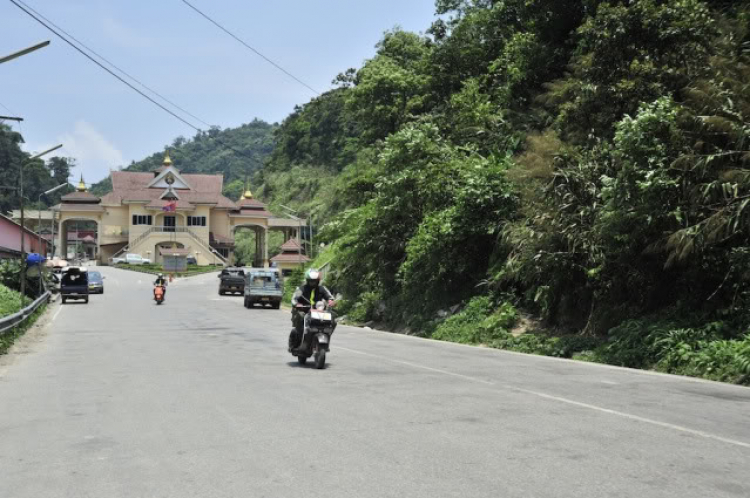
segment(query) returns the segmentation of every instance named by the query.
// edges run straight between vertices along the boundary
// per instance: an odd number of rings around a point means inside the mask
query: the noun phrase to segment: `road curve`
[[[179,281],[168,288],[166,305],[158,307],[150,300],[150,276],[104,267],[106,294],[92,297],[89,304],[53,305],[44,340],[0,370],[0,497],[324,497],[654,497],[750,497],[750,389],[685,378],[423,340],[341,326],[334,335],[327,370],[300,367],[285,350],[289,324],[288,311],[243,308],[241,297],[219,296],[215,273]]]

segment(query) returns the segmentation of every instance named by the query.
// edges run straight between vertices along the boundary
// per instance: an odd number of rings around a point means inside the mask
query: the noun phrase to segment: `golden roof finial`
[[[86,187],[82,174],[81,175],[79,185],[78,184],[77,190],[81,192],[85,192],[87,190]]]
[[[253,197],[253,196],[252,192],[248,189],[244,192],[243,197],[245,199],[252,199]]]
[[[169,151],[167,150],[164,157],[163,164],[165,166],[170,166],[172,165],[172,161],[169,155]]]

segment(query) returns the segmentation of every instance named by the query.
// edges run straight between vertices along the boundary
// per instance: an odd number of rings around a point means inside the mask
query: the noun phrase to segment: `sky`
[[[180,0],[24,0],[26,4],[148,86],[207,123],[227,129],[258,118],[270,122],[280,122],[298,105],[308,102],[315,95],[208,22]],[[23,123],[12,126],[24,135],[24,149],[34,153],[61,142],[64,146],[56,155],[76,158],[75,177],[83,174],[87,183],[98,182],[113,170],[161,150],[179,136],[192,137],[195,131],[160,109],[99,68],[7,0],[0,0],[0,57],[49,39],[49,47],[0,65],[0,114],[24,117]],[[189,0],[191,3],[272,60],[321,93],[329,89],[336,75],[371,58],[384,32],[397,26],[409,31],[425,32],[434,19],[434,0]],[[201,129],[206,127],[188,116]]]

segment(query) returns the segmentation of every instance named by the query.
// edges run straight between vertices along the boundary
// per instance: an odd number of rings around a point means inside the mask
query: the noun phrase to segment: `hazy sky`
[[[150,87],[208,123],[227,128],[257,119],[279,123],[297,105],[311,100],[313,94],[226,35],[179,0],[23,0],[28,5]],[[38,151],[51,144],[65,143],[59,154],[77,158],[76,176],[82,171],[88,184],[104,178],[111,169],[126,165],[166,146],[177,136],[193,137],[194,131],[151,104],[78,53],[7,0],[0,0],[0,57],[47,39],[51,45],[34,53],[0,65],[0,114],[14,113],[26,119],[18,128],[24,135],[27,151]],[[374,54],[374,47],[384,32],[396,26],[423,33],[434,19],[434,0],[188,0],[270,58],[319,91],[331,89],[330,80],[349,67],[358,67]]]

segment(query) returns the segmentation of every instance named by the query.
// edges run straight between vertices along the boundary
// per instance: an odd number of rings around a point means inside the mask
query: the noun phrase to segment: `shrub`
[[[28,304],[28,299],[22,300],[20,293],[7,287],[6,285],[0,284],[0,317],[4,317],[20,311],[25,304]]]
[[[513,305],[507,302],[502,304],[494,311],[495,305],[488,296],[479,296],[470,300],[461,312],[447,319],[439,325],[432,335],[433,339],[470,344],[486,344],[491,345],[510,336],[509,330],[515,325],[518,317],[517,311]]]

